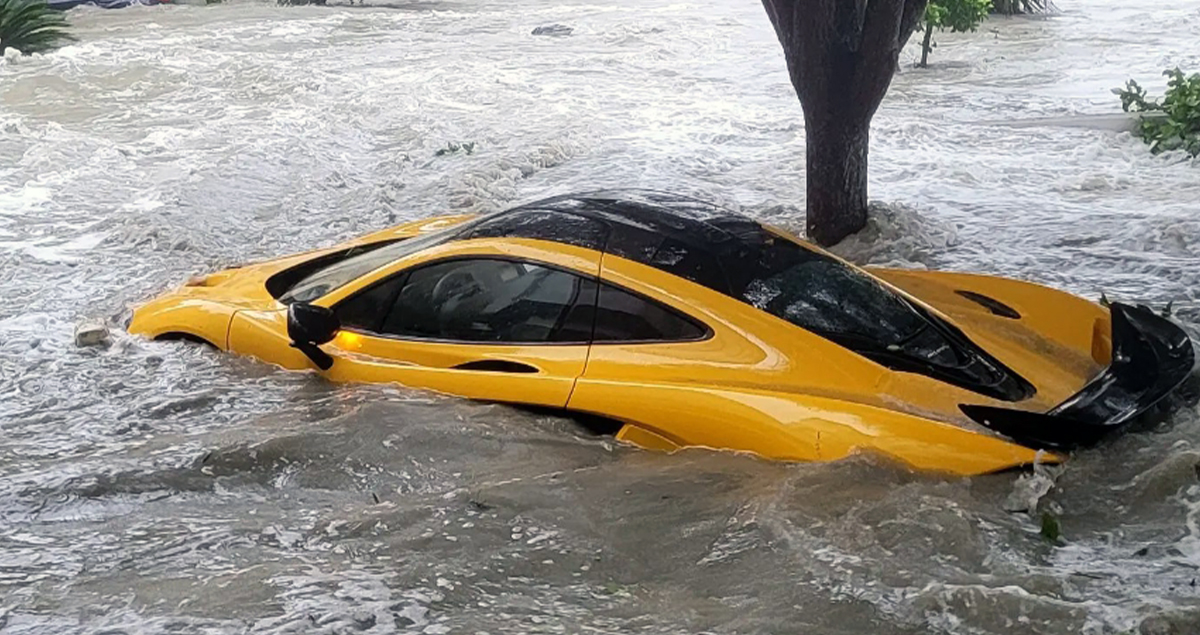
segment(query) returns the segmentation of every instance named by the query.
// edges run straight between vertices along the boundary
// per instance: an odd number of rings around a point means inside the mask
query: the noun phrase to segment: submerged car
[[[324,249],[202,276],[136,309],[128,330],[154,338],[194,340],[294,369],[314,369],[334,381],[390,382],[473,398],[597,415],[624,441],[663,451],[692,446],[744,451],[776,459],[830,462],[863,450],[877,452],[916,468],[968,475],[1063,459],[1060,451],[1095,442],[1155,406],[1190,374],[1194,363],[1192,344],[1182,329],[1144,307],[1100,304],[1029,282],[967,273],[858,268],[783,231],[692,198],[653,192],[612,191],[560,196],[484,216],[451,216],[413,222]]]

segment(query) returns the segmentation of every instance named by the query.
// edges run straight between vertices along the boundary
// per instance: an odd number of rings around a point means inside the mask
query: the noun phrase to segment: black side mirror
[[[288,306],[287,328],[292,347],[299,349],[322,370],[327,370],[333,366],[333,358],[320,349],[319,345],[324,344],[332,340],[340,328],[340,321],[331,309],[302,302],[294,302]]]

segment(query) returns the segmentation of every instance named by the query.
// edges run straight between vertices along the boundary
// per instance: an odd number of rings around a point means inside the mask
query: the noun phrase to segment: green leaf
[[[1177,68],[1162,72],[1168,78],[1167,89],[1161,101],[1148,100],[1144,89],[1132,80],[1128,81],[1124,89],[1113,89],[1120,99],[1125,112],[1160,112],[1162,116],[1153,118],[1142,117],[1136,132],[1150,147],[1150,151],[1155,154],[1170,150],[1181,149],[1194,157],[1200,156],[1200,74],[1185,75],[1181,69]]]
[[[1041,522],[1041,526],[1040,533],[1042,537],[1051,542],[1056,543],[1060,541],[1061,535],[1061,529],[1060,524],[1056,516],[1048,511],[1042,513]]]
[[[927,26],[943,30],[949,29],[953,32],[963,32],[974,31],[992,9],[992,0],[930,0],[926,7],[925,21]]]
[[[27,55],[50,51],[76,39],[67,32],[68,24],[63,12],[52,9],[42,0],[0,0],[0,55],[8,48],[14,48]]]

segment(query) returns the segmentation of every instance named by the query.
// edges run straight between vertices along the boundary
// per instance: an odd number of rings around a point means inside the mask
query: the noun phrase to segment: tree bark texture
[[[789,75],[804,110],[807,147],[807,235],[820,244],[832,245],[865,226],[867,207],[867,159],[870,122],[889,86],[901,51],[922,18],[927,0],[762,0],[784,50]]]
[[[921,68],[927,67],[928,56],[932,48],[932,41],[933,27],[930,25],[926,25],[924,37],[922,44],[922,50],[921,59],[919,65]]]

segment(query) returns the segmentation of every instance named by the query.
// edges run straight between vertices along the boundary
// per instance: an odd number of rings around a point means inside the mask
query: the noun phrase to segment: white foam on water
[[[110,348],[75,349],[70,330],[83,317],[119,324],[131,306],[206,270],[325,245],[399,222],[446,212],[485,212],[552,194],[612,187],[645,187],[698,195],[802,234],[805,142],[801,111],[761,4],[715,2],[432,2],[385,8],[278,7],[268,1],[69,12],[79,42],[50,54],[0,59],[0,338],[0,627],[16,633],[183,632],[763,632],[843,630],[881,633],[1122,632],[1151,619],[1186,620],[1197,566],[1195,452],[1185,443],[1200,431],[1195,411],[1074,457],[1051,487],[1005,475],[967,480],[917,476],[866,456],[838,465],[780,465],[700,451],[664,456],[592,441],[564,421],[443,399],[399,399],[177,344],[153,343],[115,331]],[[1200,325],[1200,163],[1177,153],[1152,156],[1141,141],[1110,123],[1120,106],[1108,91],[1131,78],[1161,92],[1163,67],[1200,68],[1200,1],[1064,0],[1053,18],[993,18],[976,34],[940,34],[930,69],[912,69],[915,43],[873,123],[869,227],[833,251],[858,264],[974,271],[1019,277],[1081,293],[1165,304],[1193,331]],[[1021,505],[1060,514],[1065,544],[1053,547],[1039,536],[1039,516],[1002,510],[1016,487]],[[556,22],[574,28],[570,37],[532,37],[532,28]],[[437,152],[467,142],[474,151]]]

